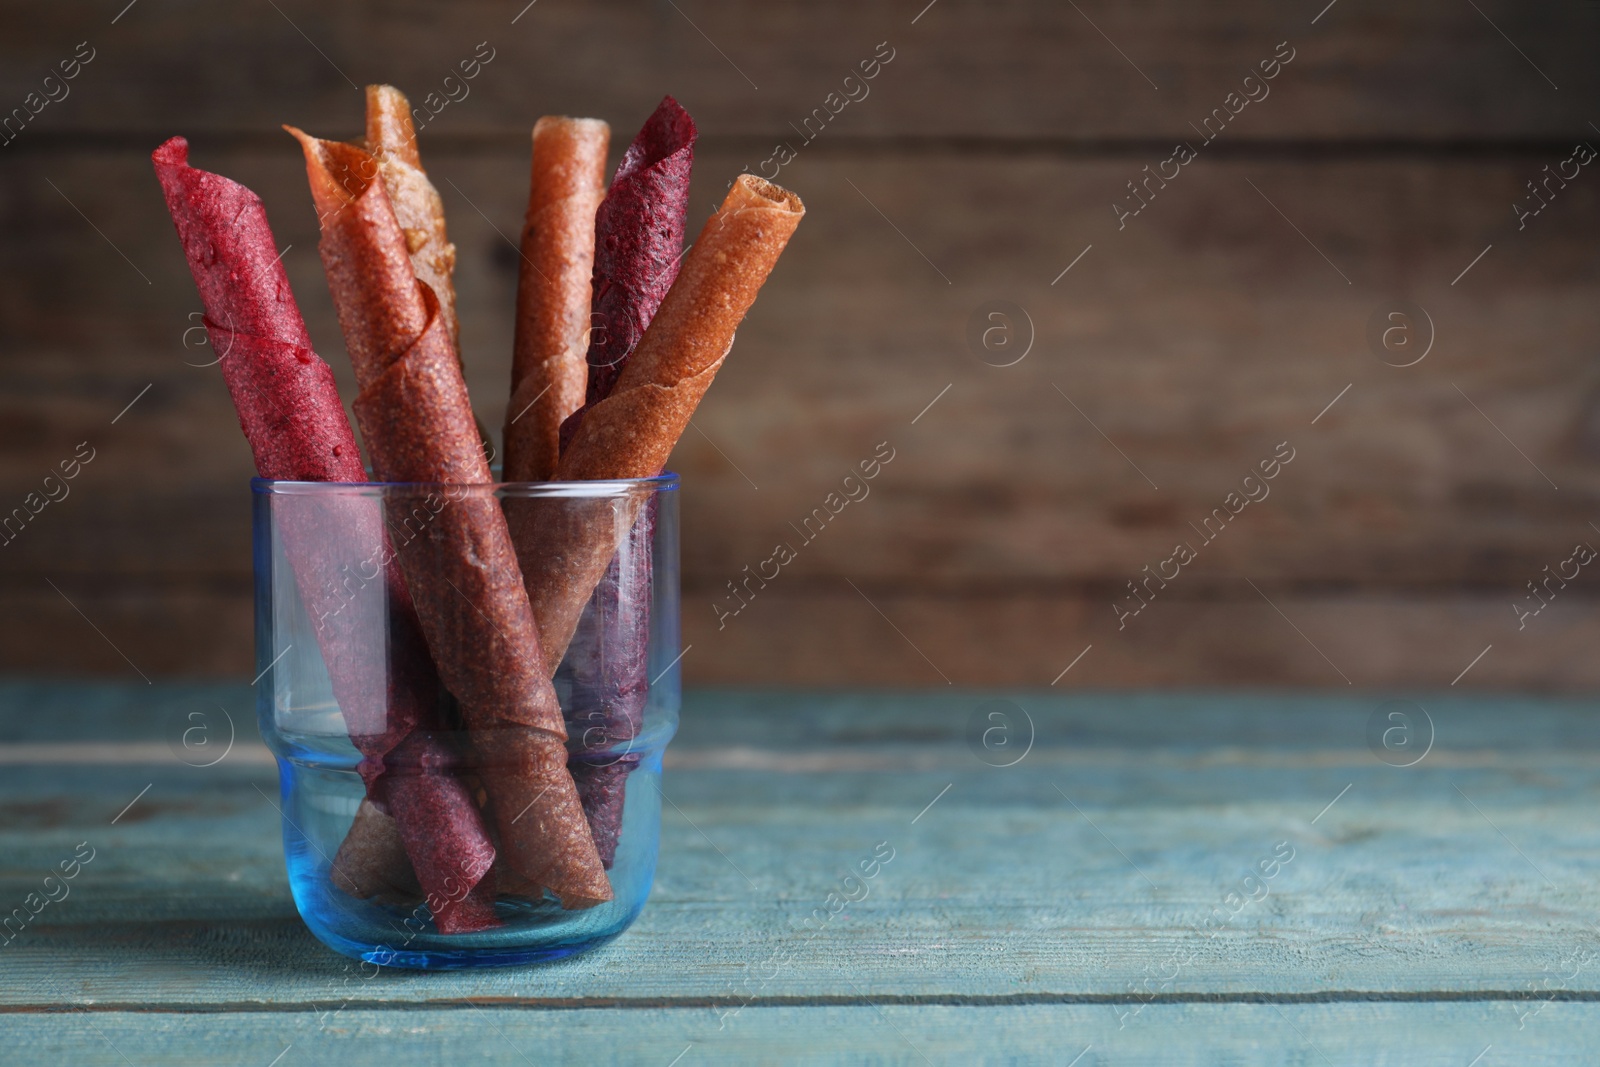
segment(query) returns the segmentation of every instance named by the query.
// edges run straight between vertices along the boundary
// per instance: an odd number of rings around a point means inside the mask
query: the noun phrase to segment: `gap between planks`
[[[683,771],[761,771],[790,774],[954,770],[974,770],[971,754],[951,743],[889,745],[851,750],[825,749],[797,752],[742,746],[667,749],[664,758],[665,769]],[[1151,746],[1034,746],[1029,755],[1033,763],[1060,766],[1135,763],[1184,768],[1223,766],[1279,767],[1284,769],[1365,766],[1374,760],[1367,748],[1276,749],[1269,747],[1222,746],[1195,750],[1165,747],[1154,741]],[[0,766],[188,766],[161,743],[54,742],[0,744]],[[1600,749],[1528,749],[1509,752],[1497,749],[1435,749],[1427,755],[1429,768],[1522,770],[1553,767],[1591,768],[1600,765]],[[273,768],[276,760],[264,745],[237,745],[220,766]]]
[[[1527,1003],[1527,990],[1453,990],[1397,991],[1332,990],[1313,993],[1211,992],[1177,992],[1161,994],[1024,993],[1002,994],[909,994],[768,996],[744,1002],[746,1007],[948,1006],[979,1007],[1074,1005],[1188,1004],[1287,1005],[1366,1003]],[[549,1011],[616,1010],[714,1010],[742,1003],[738,998],[711,996],[675,997],[484,997],[379,1000],[347,999],[340,1002],[344,1011],[385,1011],[511,1009]],[[328,1006],[328,1000],[293,1001],[173,1002],[68,1002],[0,1005],[0,1016],[62,1013],[201,1014],[316,1012]],[[1582,1003],[1600,1003],[1600,990],[1567,990],[1538,999]]]

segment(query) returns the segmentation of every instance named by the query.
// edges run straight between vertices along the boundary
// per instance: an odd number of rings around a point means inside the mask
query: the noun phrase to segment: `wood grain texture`
[[[846,581],[852,581],[956,682],[1049,681],[1088,642],[1120,651],[1084,664],[1100,684],[1343,683],[1246,582],[1253,581],[1313,638],[1357,685],[1445,683],[1500,634],[1527,647],[1462,683],[1574,688],[1596,683],[1594,660],[1567,652],[1593,637],[1583,582],[1522,633],[1511,605],[1587,531],[1597,482],[1584,443],[1595,319],[1582,238],[1600,203],[1579,187],[1558,204],[1571,224],[1515,230],[1496,219],[1528,165],[1519,161],[1447,165],[1222,163],[1192,174],[1118,233],[1104,202],[1126,163],[836,160],[795,163],[813,215],[744,329],[732,360],[672,463],[686,478],[683,539],[690,679],[915,683],[937,679]],[[126,343],[111,351],[99,326],[71,315],[77,296],[38,280],[8,327],[29,358],[7,363],[11,497],[85,437],[100,451],[65,501],[50,505],[0,558],[0,592],[29,623],[2,647],[9,667],[122,669],[120,659],[38,575],[50,576],[144,671],[248,670],[248,455],[213,369],[208,350],[185,350],[187,282],[152,187],[149,212],[117,213],[122,179],[97,192],[91,172],[142,179],[137,158],[78,156],[33,169],[84,196],[79,206],[120,226],[115,240],[162,279],[160,299],[64,203],[51,208],[74,273],[97,278]],[[471,385],[489,424],[500,421],[509,348],[510,248],[473,205],[513,226],[521,191],[511,155],[438,162],[455,215]],[[251,180],[269,200],[292,275],[325,354],[348,376],[313,253],[313,224],[294,161],[280,153],[224,152],[208,163]],[[1112,606],[1143,566],[1165,558],[1283,440],[1297,458],[1129,632],[1118,632]],[[1360,333],[1385,292],[1412,294],[1435,316],[1439,353],[1406,370],[1378,363]],[[1036,325],[1035,351],[1013,368],[986,367],[960,338],[973,307],[997,294],[1024,304]],[[896,451],[867,496],[807,543],[796,528],[882,440]],[[715,604],[738,607],[727,588],[785,540],[801,557],[720,632]],[[1471,243],[1440,249],[1397,235],[1444,232],[1464,213],[1504,242],[1455,289],[1448,282],[1475,254]],[[1326,251],[1363,285],[1349,287],[1248,185],[1293,198]],[[917,245],[959,283],[948,286],[851,185],[895,218],[939,217]],[[1070,253],[1069,233],[1101,242],[1059,287],[1048,284]],[[1060,232],[1018,226],[1017,202],[1063,212]],[[703,153],[702,172],[734,171],[734,156]],[[109,421],[151,381],[155,386],[113,427]],[[1235,619],[1252,619],[1246,640],[1233,640]]]
[[[886,39],[895,59],[840,119],[854,134],[1076,138],[1181,137],[1285,39],[1297,54],[1250,123],[1256,137],[1517,138],[1578,135],[1587,116],[1582,104],[1600,85],[1584,46],[1596,30],[1595,14],[1579,4],[1530,9],[1501,0],[1473,7],[1439,0],[1394,7],[1347,5],[1317,17],[1324,4],[1237,0],[1221,5],[1192,5],[1170,0],[1072,6],[1017,0],[979,5],[871,2],[775,3],[754,8],[729,0],[643,6],[618,0],[580,5],[524,7],[480,0],[453,5],[448,19],[420,0],[373,9],[295,1],[238,10],[224,20],[195,0],[130,13],[116,24],[73,11],[48,17],[10,0],[7,19],[30,29],[3,42],[0,93],[18,100],[86,35],[100,51],[69,99],[39,115],[39,132],[97,134],[164,129],[178,120],[191,132],[275,132],[290,108],[306,126],[358,121],[360,101],[349,85],[388,80],[420,102],[485,41],[496,57],[434,121],[438,133],[526,132],[537,114],[637,115],[631,130],[666,91],[681,99],[707,136],[784,137]]]
[[[287,1048],[283,1062],[361,1067],[467,1062],[508,1067],[599,1062],[636,1067],[665,1067],[680,1053],[679,1065],[982,1065],[986,1067],[1097,1067],[1133,1063],[1155,1067],[1279,1067],[1284,1064],[1348,1067],[1460,1067],[1490,1049],[1479,1062],[1553,1065],[1582,1062],[1600,1039],[1600,1010],[1588,1003],[1555,1002],[1518,1032],[1518,1007],[1490,1003],[1225,1004],[1151,1005],[1131,1027],[1119,1032],[1114,1008],[1102,1005],[953,1006],[852,1005],[749,1008],[722,1033],[713,1015],[656,1008],[561,1011],[509,1008],[371,1010],[327,1004],[285,1012],[243,1010],[224,1014],[107,1012],[9,1017],[4,1024],[18,1064],[49,1064],[65,1058],[88,1067],[227,1065],[259,1067]]]
[[[741,167],[753,169],[880,39],[898,48],[871,90],[781,171],[809,212],[671,465],[684,474],[685,671],[702,683],[1047,683],[1087,644],[1097,648],[1063,684],[1446,685],[1486,644],[1498,645],[1459,685],[1577,690],[1600,683],[1588,576],[1522,631],[1512,606],[1591,529],[1597,494],[1595,255],[1600,189],[1585,170],[1520,230],[1511,207],[1588,129],[1580,105],[1597,71],[1581,54],[1597,11],[1429,3],[1390,13],[1344,3],[1302,11],[1240,0],[1202,8],[936,4],[921,15],[886,4],[794,7],[567,5],[461,5],[444,25],[431,8],[261,7],[217,19],[191,6],[136,7],[94,39],[99,56],[0,156],[0,417],[0,515],[8,514],[80,440],[99,450],[65,501],[49,505],[0,555],[0,670],[124,672],[249,674],[248,453],[191,315],[199,309],[144,153],[175,129],[192,135],[196,159],[261,191],[318,346],[353,393],[316,255],[315,219],[284,119],[334,137],[359,134],[361,97],[342,78],[392,80],[418,97],[486,38],[497,57],[420,135],[460,249],[459,288],[468,384],[484,423],[499,426],[505,405],[528,123],[549,110],[595,114],[631,131],[667,89],[693,110],[704,134],[690,216],[704,219]],[[1298,458],[1136,622],[1120,631],[1112,605],[1284,440]],[[1272,87],[1120,229],[1113,204],[1244,76],[1285,37],[1298,51]],[[1368,319],[1401,298],[1427,309],[1436,344],[1416,367],[1386,367],[1367,348]],[[986,366],[965,336],[979,305],[999,298],[1028,312],[1035,345],[1015,367]],[[27,73],[90,31],[55,13],[0,43],[0,92],[26,93]],[[882,440],[897,451],[865,499],[803,545],[794,530]],[[784,539],[800,558],[720,631],[716,605]]]
[[[1586,702],[1401,694],[1357,700],[1298,696],[1058,696],[1026,691],[870,695],[692,691],[669,763],[661,868],[645,915],[612,946],[539,969],[362,976],[306,934],[287,894],[269,768],[231,757],[205,770],[135,754],[124,764],[10,764],[0,785],[0,899],[22,898],[45,869],[86,839],[98,850],[67,896],[0,951],[0,1025],[26,1064],[66,1049],[72,1062],[266,1063],[290,1044],[302,1062],[475,1061],[667,1063],[687,1045],[707,1062],[1066,1062],[1090,1045],[1082,1063],[1465,1063],[1491,1044],[1506,1062],[1558,1062],[1592,1040],[1600,982],[1582,959],[1599,947],[1589,904],[1600,843],[1588,829],[1587,798],[1600,784],[1600,725]],[[158,744],[190,704],[248,708],[246,686],[58,686],[0,685],[0,751],[20,742],[120,741],[131,755]],[[1432,715],[1436,744],[1414,768],[1382,765],[1363,743],[1368,719],[1388,699],[1409,699]],[[975,709],[994,699],[1028,712],[1034,747],[1012,767],[984,766],[965,742]],[[883,839],[896,848],[867,897],[812,933],[800,924],[861,850]],[[1260,899],[1209,939],[1197,926],[1256,862],[1285,840],[1296,850]],[[776,974],[761,966],[777,948],[795,950]]]

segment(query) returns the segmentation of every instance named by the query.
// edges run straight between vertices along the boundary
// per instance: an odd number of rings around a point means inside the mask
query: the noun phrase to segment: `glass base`
[[[588,909],[567,910],[549,893],[538,899],[501,895],[493,905],[498,927],[470,933],[440,934],[426,903],[417,900],[391,901],[357,899],[335,888],[329,874],[329,857],[335,850],[346,821],[336,813],[354,809],[362,787],[355,773],[303,766],[279,759],[284,813],[284,847],[292,894],[303,921],[317,939],[341,955],[380,966],[436,970],[526,965],[553,961],[580,954],[612,941],[634,922],[647,902],[654,874],[659,827],[659,751],[628,777],[628,799],[616,862],[609,873],[615,899]]]
[[[505,927],[472,935],[439,936],[429,918],[422,933],[409,932],[406,920],[417,921],[405,909],[348,900],[336,904],[320,885],[297,887],[296,901],[306,926],[320,942],[344,956],[385,967],[426,970],[446,970],[538,964],[568,958],[605,945],[620,936],[640,914],[642,907],[623,913],[591,916],[585,912],[567,913],[567,921],[555,923],[558,929],[531,931],[526,926],[532,917],[551,912],[560,914],[559,904],[552,899],[534,904],[502,899],[494,907]],[[351,927],[363,927],[376,933],[386,925],[394,936],[374,936],[366,939],[350,936]],[[364,922],[352,922],[352,909],[361,911]],[[381,912],[388,923],[373,922]],[[572,931],[564,936],[558,932],[559,927]],[[426,919],[426,908],[418,910]]]
[[[608,935],[575,945],[557,946],[541,950],[512,950],[491,954],[466,954],[459,952],[405,952],[396,954],[383,951],[369,952],[360,956],[364,960],[378,965],[423,970],[452,970],[483,967],[527,965],[548,962],[575,956],[601,946],[613,940],[617,935]]]
[[[607,944],[617,938],[623,931],[600,934],[584,940],[540,946],[517,945],[501,948],[453,949],[396,949],[383,945],[370,945],[341,936],[326,928],[320,929],[307,920],[308,927],[321,943],[345,956],[382,967],[421,970],[449,970],[530,965],[551,962],[579,955]]]

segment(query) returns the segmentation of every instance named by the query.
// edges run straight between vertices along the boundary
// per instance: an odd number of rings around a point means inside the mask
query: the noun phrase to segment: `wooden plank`
[[[455,93],[432,125],[449,134],[526,131],[541,113],[594,114],[631,132],[665,91],[678,95],[708,134],[783,139],[885,40],[896,51],[863,100],[843,111],[827,136],[982,135],[1006,138],[1182,138],[1279,47],[1294,59],[1268,86],[1272,93],[1240,115],[1241,135],[1256,137],[1475,139],[1584,136],[1583,105],[1600,85],[1585,48],[1596,24],[1582,4],[1527,8],[1502,1],[1478,6],[1435,2],[1381,8],[1242,0],[1225,4],[1054,5],[1020,2],[983,5],[843,2],[749,6],[718,0],[646,7],[620,2],[534,7],[477,0],[452,6],[448,16],[419,1],[371,10],[296,0],[233,12],[225,20],[194,0],[131,11],[116,22],[75,11],[49,16],[10,3],[14,24],[27,28],[0,43],[0,93],[17,103],[86,36],[99,51],[64,101],[45,109],[25,133],[76,135],[170,130],[275,132],[279,123],[351,125],[360,105],[353,84],[389,79],[416,95]],[[460,62],[493,49],[494,60],[464,87],[443,84]]]
[[[1566,599],[1520,633],[1508,598],[1485,596],[1320,595],[1267,584],[1259,597],[1242,581],[1225,595],[1164,601],[1123,632],[1117,629],[1114,590],[1095,595],[1072,590],[974,596],[918,595],[866,581],[859,588],[771,589],[719,630],[716,589],[690,588],[684,602],[684,675],[693,684],[748,685],[862,684],[892,686],[1058,684],[1062,689],[1212,686],[1267,688],[1290,686],[1381,688],[1440,686],[1503,691],[1591,692],[1600,682],[1600,667],[1588,653],[1600,640],[1592,597]],[[18,579],[0,598],[9,614],[0,665],[33,674],[95,674],[125,679],[186,673],[242,678],[255,674],[251,597],[245,575],[232,576],[229,587],[47,571],[72,603],[37,578],[27,587]]]
[[[946,597],[918,595],[866,582],[859,590],[828,588],[793,594],[774,587],[719,630],[716,590],[690,589],[684,604],[684,675],[693,684],[739,685],[856,683],[885,686],[1058,684],[1061,689],[1209,686],[1268,688],[1287,686],[1382,688],[1450,685],[1471,689],[1586,693],[1600,684],[1600,668],[1587,653],[1600,642],[1593,598],[1575,598],[1553,607],[1523,634],[1505,597],[1324,596],[1265,585],[1270,603],[1244,585],[1225,596],[1163,601],[1125,631],[1118,631],[1111,592]],[[17,582],[0,599],[10,615],[0,661],[7,669],[39,675],[93,673],[121,679],[188,673],[239,678],[254,675],[251,595],[244,576],[234,576],[230,589],[48,572],[72,603],[37,578],[30,589]]]
[[[1151,1005],[1123,1030],[1117,1030],[1119,1008],[1111,1005],[930,1006],[814,1006],[747,1009],[719,1032],[715,1011],[650,1008],[550,1012],[489,1006],[460,1011],[343,1009],[333,1001],[290,1012],[234,1011],[225,1014],[137,1013],[116,1011],[7,1017],[3,1025],[23,1063],[69,1062],[91,1066],[234,1064],[259,1067],[281,1052],[284,1063],[382,1067],[399,1062],[525,1065],[587,1062],[657,1067],[711,1064],[1039,1064],[1099,1067],[1120,1062],[1172,1067],[1332,1064],[1338,1067],[1459,1067],[1482,1055],[1481,1063],[1556,1064],[1582,1062],[1600,1039],[1600,1011],[1591,1004],[1552,1002],[1518,1030],[1520,1014],[1537,1008],[1509,1003],[1207,1004]]]
[[[1295,692],[1289,713],[1282,693],[1145,692],[1110,694],[1012,687],[986,690],[811,690],[691,687],[667,764],[688,752],[742,748],[783,750],[853,750],[862,745],[965,745],[965,716],[983,699],[1009,699],[1025,703],[1040,732],[1068,738],[1073,749],[1108,748],[1192,752],[1220,747],[1257,750],[1276,755],[1352,748],[1372,707],[1407,694]],[[229,709],[242,741],[260,743],[252,715],[259,693],[244,683],[164,680],[152,686],[115,682],[28,681],[5,677],[0,680],[0,744],[63,742],[138,744],[166,739],[173,712],[204,705]],[[1493,753],[1516,755],[1600,751],[1600,716],[1593,715],[1595,698],[1421,691],[1410,695],[1452,723],[1446,749],[1467,752],[1486,766]]]
[[[1167,556],[1281,440],[1297,459],[1141,620],[1127,654],[1084,664],[1101,684],[1319,684],[1338,680],[1246,586],[1254,580],[1290,618],[1336,620],[1314,639],[1357,684],[1439,684],[1517,622],[1511,606],[1589,530],[1593,484],[1589,415],[1597,321],[1588,233],[1600,214],[1600,194],[1577,182],[1520,233],[1508,210],[1530,172],[1529,161],[1290,163],[1204,160],[1119,232],[1108,206],[1133,161],[963,159],[947,155],[912,159],[803,157],[792,168],[811,215],[741,335],[739,349],[672,464],[686,475],[683,546],[692,676],[703,681],[853,679],[902,684],[938,680],[845,582],[855,582],[955,680],[1053,679],[1069,657],[1104,633],[1125,583]],[[1,666],[124,671],[124,663],[38,575],[55,580],[144,669],[248,672],[248,457],[214,370],[182,342],[195,298],[140,154],[21,156],[6,173],[5,219],[22,237],[0,253],[0,268],[19,274],[0,372],[0,491],[15,504],[81,439],[100,450],[72,491],[0,552]],[[520,155],[504,152],[435,156],[460,246],[471,385],[491,426],[502,413],[514,261],[499,233],[515,230],[522,196]],[[316,258],[314,224],[292,149],[199,152],[199,160],[258,185],[272,207],[292,276],[330,361],[348,378]],[[1595,682],[1581,581],[1531,627],[1522,655],[1496,654],[1462,683],[1581,687]],[[841,514],[735,624],[743,634],[715,642],[715,602],[757,565],[883,440],[897,451],[865,501]],[[1385,367],[1366,348],[1365,323],[1381,302],[1409,293],[1435,318],[1439,348],[1416,367]],[[961,339],[975,307],[997,296],[1021,302],[1036,323],[1037,347],[1014,368],[984,366]],[[701,219],[738,155],[706,152],[693,212]],[[44,179],[66,193],[154,283],[144,281]],[[1252,627],[1240,649],[1209,618]],[[50,248],[51,269],[24,271],[30,248]],[[1339,267],[1331,267],[1272,207],[1277,204]],[[126,189],[148,190],[130,211]]]
[[[1039,758],[1058,762],[1105,749],[1190,754],[1223,746],[1233,759],[1346,762],[1372,711],[1406,694],[1293,694],[1293,714],[1285,714],[1282,694],[1239,692],[1220,694],[1150,691],[1120,694],[1015,688],[982,691],[960,689],[824,691],[692,687],[666,764],[672,769],[770,769],[782,773],[862,768],[888,745],[894,759],[929,769],[966,742],[969,713],[986,700],[999,699],[1025,704],[1037,734]],[[188,725],[190,709],[221,709],[250,765],[269,764],[252,713],[261,694],[241,683],[164,682],[148,687],[112,682],[25,681],[0,679],[0,738],[8,763],[75,763],[74,749],[93,749],[97,764],[173,763],[175,757],[160,749]],[[1451,726],[1435,761],[1486,767],[1509,761],[1523,765],[1571,750],[1581,759],[1600,747],[1600,717],[1593,716],[1594,698],[1451,694],[1410,694]],[[68,754],[29,759],[26,752],[45,751]],[[798,753],[793,763],[770,753]],[[1107,715],[1108,698],[1122,713]]]
[[[1574,187],[1555,224],[1518,235],[1508,219],[1524,162],[1446,166],[1213,164],[1119,234],[1107,209],[1126,164],[992,163],[948,159],[916,163],[802,160],[795,166],[814,206],[697,423],[714,443],[692,434],[673,461],[691,480],[684,541],[688,576],[716,586],[767,555],[880,440],[897,455],[866,503],[804,552],[812,571],[914,583],[919,590],[975,592],[998,583],[1121,582],[1167,554],[1285,439],[1297,455],[1264,503],[1203,554],[1201,585],[1247,567],[1256,579],[1418,586],[1476,583],[1515,591],[1584,535],[1591,460],[1581,446],[1599,317],[1588,294],[1593,268],[1582,233],[1600,219],[1600,193]],[[81,433],[107,441],[76,498],[39,518],[57,529],[180,501],[180,520],[235,498],[229,540],[206,523],[168,553],[238,572],[247,458],[215,374],[183,366],[181,339],[194,298],[158,202],[120,218],[114,239],[163,280],[154,295],[80,219],[43,184],[41,167],[22,210],[44,210],[108,317],[127,326],[100,337],[99,324],[45,347],[79,296],[39,279],[27,293],[35,318],[12,325],[19,351],[6,361],[7,414],[30,406],[29,437],[7,461],[4,488],[19,499]],[[462,255],[471,384],[486,422],[498,424],[503,411],[511,274],[500,266],[501,236],[464,201],[451,197]],[[314,255],[315,236],[294,157],[283,152],[207,160],[259,183],[273,206],[301,295],[329,358],[346,374]],[[1362,331],[1384,293],[1414,286],[1439,327],[1439,355],[1402,372],[1367,353]],[[1039,336],[1031,357],[1003,371],[972,358],[960,338],[973,309],[996,294],[1023,302]],[[1382,234],[1443,227],[1465,214],[1503,243],[1455,289],[1449,283],[1484,248],[1474,238],[1431,249],[1411,281],[1388,280],[1406,240]],[[460,160],[457,183],[506,230],[516,221],[521,169],[506,158]],[[87,160],[58,173],[92,218],[116,219],[123,186],[146,179],[141,159],[94,162],[107,181],[96,193]],[[1354,291],[1247,184],[1269,189],[1363,287]],[[57,555],[54,537],[26,537],[7,547],[1,567],[13,574]],[[948,286],[850,185],[870,192],[960,284]],[[91,415],[77,385],[113,371],[119,387],[101,378],[102,410]],[[127,567],[163,539],[153,530],[113,561]],[[182,457],[160,484],[134,483],[135,472]],[[1048,282],[1086,246],[1102,242],[1058,288]],[[157,385],[115,428],[108,423],[153,377]],[[1050,228],[1025,224],[1027,203],[1053,219]],[[727,156],[705,161],[708,174],[735,170]],[[715,192],[702,181],[698,218]]]
[[[668,811],[654,899],[634,928],[611,947],[537,971],[386,975],[336,995],[359,1008],[422,1004],[586,1008],[621,1003],[708,1011],[753,996],[755,1004],[850,1003],[865,993],[893,1001],[1130,999],[1152,970],[1169,978],[1161,992],[1180,997],[1477,998],[1512,1003],[1596,938],[1588,903],[1600,856],[1585,797],[1600,784],[1600,724],[1580,702],[1419,699],[1432,715],[1437,744],[1416,767],[1385,766],[1364,747],[1365,728],[1383,700],[1058,697],[1027,693],[825,697],[735,692],[692,697],[666,787],[679,811]],[[98,1010],[236,1010],[254,1005],[311,1007],[329,1000],[347,962],[316,945],[295,916],[284,885],[271,780],[256,763],[226,761],[206,770],[178,765],[10,766],[0,782],[0,899],[21,898],[41,871],[86,838],[98,852],[69,897],[6,948],[0,1003],[8,1014],[92,1004]],[[1010,698],[1033,718],[1036,747],[1009,769],[982,765],[963,741],[980,703]],[[812,934],[801,923],[858,853],[881,840],[896,849],[867,898]],[[203,693],[139,687],[55,697],[100,722],[109,702],[147,720]],[[1294,849],[1260,902],[1243,909],[1213,938],[1200,923],[1279,841]],[[1562,995],[1600,998],[1594,968],[1580,968],[1561,984]],[[6,691],[7,720],[27,708],[27,689]],[[776,975],[754,969],[779,950],[793,953]],[[148,785],[149,789],[113,827],[109,821]],[[236,706],[238,688],[212,695]]]
[[[1600,685],[1600,670],[1587,653],[1600,639],[1594,599],[1584,596],[1552,605],[1520,632],[1510,595],[1429,593],[1424,591],[1327,593],[1257,580],[1259,592],[1250,588],[1248,569],[1201,590],[1156,600],[1122,630],[1114,606],[1127,610],[1126,590],[1030,590],[1006,586],[992,593],[948,596],[909,590],[899,583],[857,581],[858,587],[801,588],[799,583],[763,590],[734,618],[718,614],[737,605],[725,589],[692,589],[684,600],[685,677],[697,684],[839,684],[845,680],[880,686],[1057,684],[1068,689],[1212,686],[1263,688],[1298,686],[1368,689],[1435,687],[1586,693]]]
[[[57,568],[43,569],[31,576],[10,579],[0,597],[6,619],[0,651],[0,670],[33,675],[100,675],[139,682],[144,678],[177,675],[247,678],[255,674],[252,596],[247,575],[233,574],[220,581],[163,580],[94,572],[64,573]]]

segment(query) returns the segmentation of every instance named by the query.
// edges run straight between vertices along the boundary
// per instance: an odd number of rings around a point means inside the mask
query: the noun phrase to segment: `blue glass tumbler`
[[[617,937],[639,916],[651,889],[659,845],[662,755],[677,726],[680,707],[677,477],[671,474],[641,480],[475,485],[336,484],[256,480],[252,482],[259,724],[278,761],[286,867],[296,907],[312,934],[337,952],[382,966],[439,969],[535,963],[580,953]],[[440,535],[451,509],[473,508],[520,519],[509,528],[579,529],[611,559],[599,579],[577,580],[578,598],[589,595],[553,681],[568,737],[550,779],[570,777],[612,894],[600,904],[568,907],[553,893],[511,871],[502,838],[508,812],[494,810],[497,748],[472,728],[437,659],[435,635],[483,614],[471,595],[411,606],[407,587],[426,580],[410,547]],[[406,799],[442,790],[455,806]],[[429,866],[452,860],[459,848],[459,870],[445,875]]]

